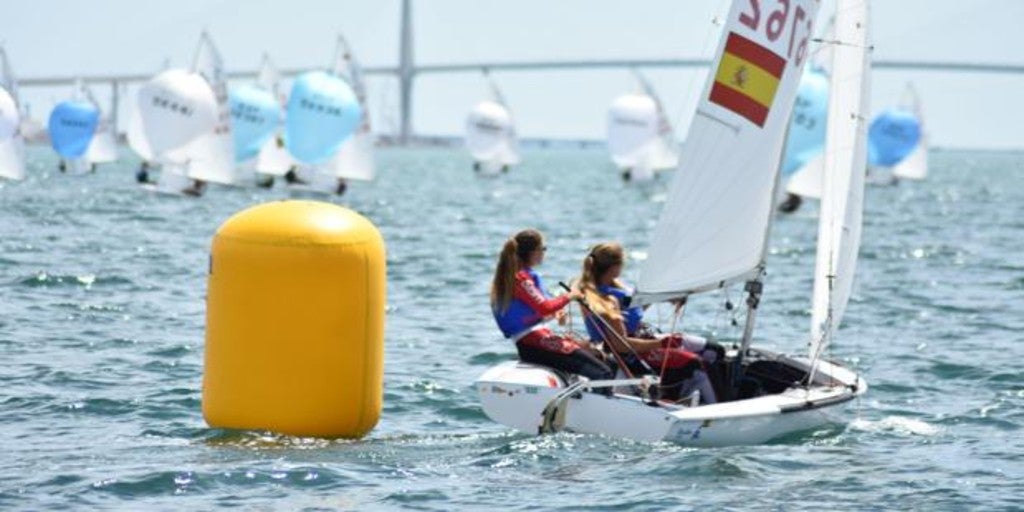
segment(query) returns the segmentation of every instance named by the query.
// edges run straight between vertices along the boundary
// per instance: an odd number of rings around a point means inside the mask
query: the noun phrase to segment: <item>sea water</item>
[[[550,286],[577,275],[588,245],[618,239],[630,252],[626,276],[635,279],[671,175],[647,184],[623,184],[601,149],[527,150],[522,165],[497,178],[475,177],[463,151],[448,149],[381,149],[377,182],[353,184],[339,202],[364,214],[381,228],[389,250],[384,412],[377,429],[358,442],[300,439],[259,432],[230,432],[206,427],[200,411],[206,271],[211,237],[223,220],[252,204],[289,198],[287,191],[211,187],[202,199],[154,195],[135,186],[131,158],[84,176],[62,175],[48,149],[31,149],[28,180],[0,187],[0,510],[43,509],[203,510],[234,506],[246,510],[426,510],[905,509],[1024,508],[1024,154],[935,152],[928,180],[867,189],[863,246],[853,296],[829,357],[861,371],[872,387],[848,409],[847,422],[759,446],[701,449],[570,434],[529,437],[487,419],[471,385],[488,366],[516,357],[511,342],[501,339],[488,309],[488,289],[497,253],[505,239],[520,228],[537,227],[547,235],[547,260],[538,270]],[[774,229],[756,344],[801,353],[807,344],[817,209],[811,204],[794,215],[779,219]],[[735,289],[693,299],[681,327],[729,343],[739,335],[741,292]],[[670,323],[668,308],[652,308],[647,318]]]

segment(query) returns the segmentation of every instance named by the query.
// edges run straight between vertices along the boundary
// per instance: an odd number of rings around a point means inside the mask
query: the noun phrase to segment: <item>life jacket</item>
[[[496,306],[492,310],[494,317],[505,338],[512,338],[543,322],[544,317],[536,312],[528,303],[517,297],[514,292],[509,305],[505,311],[500,311]],[[544,299],[550,298],[541,283],[539,276],[531,269],[523,269],[516,274],[517,287],[533,288]]]
[[[602,294],[615,299],[622,315],[627,337],[636,334],[642,323],[643,307],[631,305],[634,291],[630,288],[621,288],[610,285],[598,285],[598,291]],[[597,319],[588,314],[585,321],[586,327],[591,340],[596,342],[605,340],[603,324]]]

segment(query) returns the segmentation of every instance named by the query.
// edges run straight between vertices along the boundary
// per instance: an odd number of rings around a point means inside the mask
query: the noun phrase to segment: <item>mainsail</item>
[[[919,142],[909,156],[893,167],[893,175],[898,178],[920,180],[926,178],[928,171],[928,140],[920,98],[912,84],[908,84],[904,99],[901,103],[902,107],[914,113],[921,125],[921,134]]]
[[[643,92],[654,101],[656,112],[656,137],[649,144],[646,154],[646,161],[640,163],[654,170],[661,170],[675,168],[678,164],[679,158],[678,145],[674,129],[665,110],[663,103],[650,81],[637,69],[632,70]]]
[[[852,284],[861,238],[864,187],[867,158],[867,123],[870,80],[870,49],[868,41],[868,6],[866,0],[838,0],[835,24],[836,40],[832,64],[832,82],[827,129],[821,205],[812,310],[810,356],[815,359],[823,353],[841,321],[852,290]]]
[[[86,84],[80,82],[79,87],[82,95],[100,111],[100,116],[93,137],[83,158],[88,164],[107,163],[116,161],[118,157],[116,134],[116,128],[113,123],[111,112],[103,110],[92,91]],[[117,105],[112,103],[111,111],[115,110]]]
[[[645,302],[668,300],[761,275],[773,209],[773,198],[785,136],[802,70],[808,57],[808,46],[819,1],[799,0],[769,8],[766,2],[762,9],[751,9],[759,4],[733,1],[709,76],[680,155],[680,167],[686,170],[675,174],[660,218],[654,232],[648,260],[642,266],[638,289],[639,299]]]
[[[212,131],[194,141],[188,149],[189,160],[187,173],[190,178],[211,182],[226,184],[240,184],[244,177],[236,168],[234,160],[235,151],[231,130],[231,120],[227,81],[222,58],[208,34],[204,32],[201,36],[199,45],[193,63],[193,71],[203,76],[214,92],[218,108],[216,125]]]
[[[345,80],[353,90],[362,110],[362,117],[358,129],[342,145],[337,153],[324,167],[325,171],[337,178],[369,181],[374,178],[375,168],[373,151],[375,139],[371,127],[365,85],[361,68],[345,38],[339,35],[337,44],[333,70],[335,74]]]
[[[255,166],[256,172],[274,176],[283,176],[290,169],[297,164],[285,148],[284,139],[284,126],[283,109],[288,100],[282,90],[280,83],[280,74],[270,59],[268,55],[264,54],[257,80],[258,86],[270,92],[277,98],[282,110],[281,122],[275,135],[262,146],[257,157]]]

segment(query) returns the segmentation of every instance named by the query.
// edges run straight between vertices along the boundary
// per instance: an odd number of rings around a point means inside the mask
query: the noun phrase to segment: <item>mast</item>
[[[402,6],[401,33],[399,63],[399,72],[401,111],[401,122],[400,143],[404,145],[409,143],[412,130],[411,122],[412,102],[412,92],[414,76],[412,13],[411,0],[403,0]]]
[[[742,374],[742,359],[746,354],[752,342],[757,312],[763,291],[763,285],[771,232],[778,210],[773,199],[769,204],[769,220],[766,226],[761,252],[761,256],[756,275],[744,284],[744,290],[747,294],[746,303],[748,307],[739,351],[734,362],[734,386],[738,385]],[[786,132],[779,149],[778,164],[775,173],[775,178],[770,198],[775,198],[781,183],[781,174],[783,163],[783,154],[785,147],[785,142],[788,138],[791,122],[786,122]]]

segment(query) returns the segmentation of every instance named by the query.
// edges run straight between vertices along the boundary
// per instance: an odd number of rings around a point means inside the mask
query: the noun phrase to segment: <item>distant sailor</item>
[[[301,185],[307,184],[307,182],[299,177],[297,173],[297,166],[292,165],[284,175],[285,182],[290,185],[294,184]]]
[[[135,175],[137,183],[142,184],[150,184],[155,182],[150,179],[149,170],[150,166],[148,161],[143,161],[140,165]]]
[[[206,187],[206,182],[198,179],[194,179],[191,186],[182,190],[182,194],[194,197],[198,197],[202,195]]]
[[[337,180],[337,185],[335,190],[335,194],[339,196],[343,195],[347,189],[347,183],[345,179],[340,176]]]
[[[584,261],[580,284],[593,314],[600,315],[600,320],[588,314],[585,322],[592,341],[603,342],[606,349],[616,351],[633,373],[642,375],[646,370],[633,354],[640,357],[655,372],[662,374],[662,397],[672,400],[684,398],[695,390],[700,391],[700,402],[708,404],[717,403],[717,394],[709,379],[707,367],[718,368],[723,359],[724,349],[697,336],[681,334],[657,336],[642,322],[643,308],[632,304],[633,290],[619,279],[625,260],[623,247],[616,243],[604,243],[594,246]],[[623,341],[630,346],[622,346]]]
[[[542,234],[536,230],[528,229],[518,233],[506,241],[500,254],[494,277],[490,295],[491,307],[496,321],[505,337],[515,342],[520,359],[524,362],[547,366],[561,371],[583,375],[592,379],[607,379],[613,377],[613,372],[590,347],[588,343],[553,334],[545,324],[546,318],[555,317],[561,321],[566,313],[564,309],[569,302],[582,296],[578,290],[572,290],[567,294],[552,299],[545,291],[539,277],[533,268],[543,262],[546,249]]]

